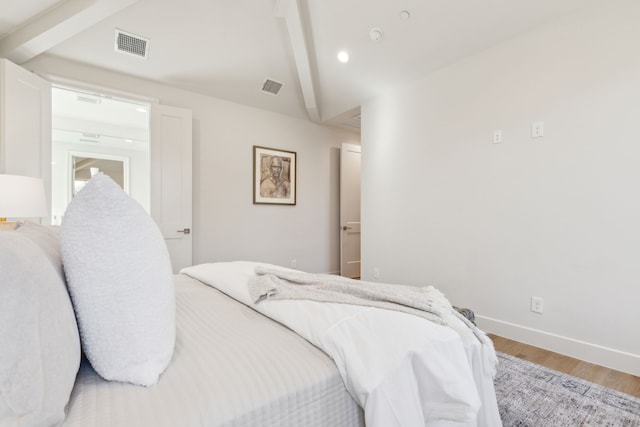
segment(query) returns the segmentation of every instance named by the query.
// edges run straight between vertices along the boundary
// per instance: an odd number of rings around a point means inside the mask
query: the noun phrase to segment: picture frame
[[[260,204],[285,205],[296,205],[297,175],[297,153],[292,151],[278,149],[253,145],[253,204]]]

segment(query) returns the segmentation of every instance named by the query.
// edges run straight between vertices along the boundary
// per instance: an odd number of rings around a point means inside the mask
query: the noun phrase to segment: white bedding
[[[69,403],[64,427],[283,427],[363,427],[362,411],[347,392],[334,363],[322,352],[288,329],[196,280],[183,275],[176,275],[176,344],[172,361],[157,383],[147,388],[100,378],[87,362],[83,361]]]
[[[203,264],[183,269],[182,272],[222,291],[235,299],[284,324],[326,352],[334,360],[350,393],[365,411],[365,419],[368,427],[417,426],[480,426],[495,427],[501,425],[491,375],[487,374],[492,369],[484,369],[480,349],[480,343],[476,340],[463,341],[455,331],[413,315],[376,308],[301,300],[267,301],[254,305],[251,300],[247,285],[258,264],[249,262],[231,262],[227,263]]]

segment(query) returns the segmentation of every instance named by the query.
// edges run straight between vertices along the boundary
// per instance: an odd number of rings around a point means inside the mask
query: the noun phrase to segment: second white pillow
[[[157,226],[143,208],[131,198],[108,176],[100,174],[91,179],[74,198],[66,211],[61,231],[61,250],[68,286],[76,314],[83,350],[96,372],[105,379],[149,386],[155,383],[171,361],[175,340],[175,307],[173,277],[169,255],[163,238]]]

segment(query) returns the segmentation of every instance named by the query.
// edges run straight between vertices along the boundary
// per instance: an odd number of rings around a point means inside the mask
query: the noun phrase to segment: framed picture
[[[296,153],[294,152],[258,146],[253,146],[253,204],[265,204],[296,205]]]

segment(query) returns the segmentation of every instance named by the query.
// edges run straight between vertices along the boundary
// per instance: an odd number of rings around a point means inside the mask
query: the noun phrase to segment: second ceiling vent
[[[263,83],[261,91],[267,93],[274,95],[278,95],[284,84],[267,78]]]
[[[146,59],[148,54],[149,39],[142,37],[116,29],[115,32],[115,51],[118,52],[128,54]]]

